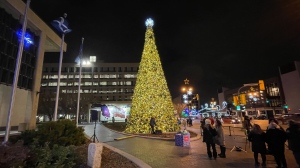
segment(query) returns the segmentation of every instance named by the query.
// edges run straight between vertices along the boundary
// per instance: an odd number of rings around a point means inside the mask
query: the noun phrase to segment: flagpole
[[[58,80],[57,84],[56,99],[55,105],[54,118],[53,116],[54,121],[57,121],[57,117],[58,101],[59,97],[60,85],[60,83],[61,69],[63,57],[63,48],[64,38],[65,34],[63,32],[62,37],[61,43],[60,54],[59,70],[58,73]]]
[[[10,104],[8,113],[6,126],[5,137],[3,143],[4,144],[6,144],[8,142],[11,126],[10,127],[12,113],[14,112],[12,111],[13,107],[15,98],[15,94],[17,86],[18,81],[19,73],[21,62],[23,50],[24,42],[24,38],[26,30],[27,24],[27,13],[29,6],[31,0],[27,0],[26,6],[24,14],[24,17],[22,31],[21,40],[19,45],[17,58],[15,68],[14,74],[13,85],[11,95]]]
[[[79,114],[80,106],[80,94],[81,80],[82,64],[82,56],[83,52],[82,54],[83,46],[84,38],[82,38],[82,42],[80,50],[79,58],[80,60],[80,65],[79,78],[78,87],[78,91],[77,106],[76,121],[76,126],[78,127]]]

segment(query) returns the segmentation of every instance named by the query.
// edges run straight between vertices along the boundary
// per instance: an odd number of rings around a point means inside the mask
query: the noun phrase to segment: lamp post
[[[56,30],[60,33],[62,34],[62,38],[60,48],[60,59],[59,64],[58,79],[57,86],[56,97],[55,108],[53,118],[55,122],[57,119],[57,115],[58,101],[59,97],[60,83],[61,70],[63,55],[63,47],[65,34],[71,32],[72,30],[68,28],[68,23],[66,19],[67,15],[65,12],[62,18],[61,16],[59,19],[55,20],[51,23]]]
[[[13,107],[15,98],[15,94],[18,82],[19,74],[21,63],[23,50],[25,34],[27,25],[27,13],[30,3],[31,0],[27,0],[26,6],[25,8],[22,28],[22,32],[19,46],[18,51],[15,68],[14,74],[13,85],[12,89],[10,102],[8,114],[7,119],[5,135],[4,139],[3,144],[6,144],[8,141],[9,136],[11,127],[10,124],[11,120],[12,112]]]

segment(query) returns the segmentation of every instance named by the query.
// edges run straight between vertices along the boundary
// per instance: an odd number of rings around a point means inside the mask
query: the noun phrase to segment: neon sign
[[[29,47],[32,43],[33,45],[33,42],[32,37],[29,33],[25,32],[24,39],[24,46],[27,47]],[[20,30],[19,29],[16,33],[18,37],[19,42],[20,42],[22,35],[22,31]]]

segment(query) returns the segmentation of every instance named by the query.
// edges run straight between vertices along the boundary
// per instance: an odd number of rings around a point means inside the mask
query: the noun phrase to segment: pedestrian
[[[300,166],[300,123],[298,123],[292,120],[291,119],[288,123],[288,128],[286,130],[287,137],[288,143],[288,147],[293,153],[295,159],[298,165],[299,168]]]
[[[113,116],[112,118],[112,122],[114,125],[115,121],[115,118]]]
[[[154,127],[156,126],[156,122],[154,117],[151,117],[150,121],[151,131],[152,134],[156,134],[155,133]]]
[[[216,139],[215,143],[220,146],[220,154],[217,155],[222,158],[226,158],[226,153],[225,155],[226,150],[225,141],[224,131],[223,128],[222,123],[218,118],[216,121],[215,128],[217,132],[217,136],[214,138]]]
[[[218,135],[217,134],[217,132],[213,126],[211,125],[211,121],[210,119],[206,119],[205,122],[205,126],[203,128],[203,142],[207,143],[206,144],[208,157],[209,157],[211,160],[213,156],[215,160],[216,158],[217,160],[217,153],[214,141],[214,136]],[[211,152],[211,147],[212,149],[213,152]]]
[[[191,128],[192,125],[193,127],[192,122],[193,121],[191,117],[189,116],[188,124]]]
[[[205,125],[205,120],[208,118],[206,117],[202,118],[202,120],[200,122],[200,131],[202,137],[203,135],[203,129]]]
[[[246,131],[246,135],[248,135],[252,127],[252,125],[248,116],[245,116],[244,119],[244,124]]]
[[[187,127],[187,121],[184,117],[182,124],[184,128],[185,131]]]
[[[266,132],[266,141],[268,145],[268,150],[270,150],[273,155],[277,165],[277,167],[284,168],[288,167],[287,166],[287,164],[285,156],[285,141],[287,140],[287,136],[286,133],[283,128],[279,126],[277,120],[272,118]]]
[[[260,153],[262,160],[262,166],[266,166],[266,143],[265,145],[266,138],[266,134],[261,128],[258,124],[254,124],[252,129],[249,133],[248,135],[248,139],[251,143],[252,141],[252,152],[254,152],[254,154],[255,166],[259,166],[260,164],[258,161],[258,153]]]

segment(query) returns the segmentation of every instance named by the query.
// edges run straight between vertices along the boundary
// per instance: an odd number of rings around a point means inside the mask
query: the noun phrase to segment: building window
[[[98,74],[95,74],[94,77],[94,79],[97,79],[99,77]]]
[[[69,75],[69,79],[73,79],[74,77],[74,75]]]
[[[95,86],[98,86],[99,83],[97,82],[93,82],[94,87]]]
[[[57,86],[57,82],[49,82],[48,86]]]
[[[100,81],[100,85],[107,85],[107,82],[105,81],[101,82]]]

